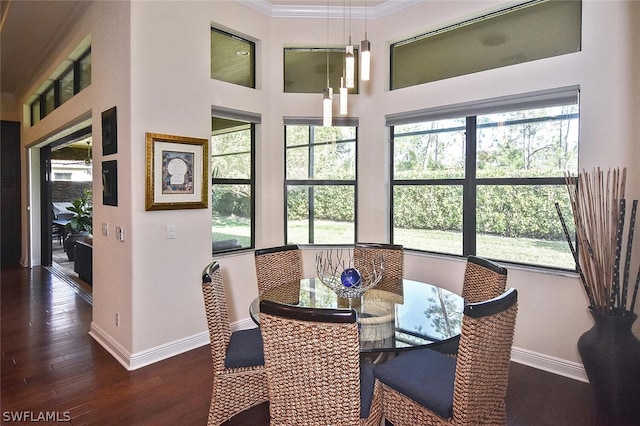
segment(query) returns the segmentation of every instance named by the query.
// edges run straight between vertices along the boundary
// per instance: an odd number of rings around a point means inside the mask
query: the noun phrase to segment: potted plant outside
[[[92,190],[84,190],[83,194],[72,202],[72,206],[66,208],[75,215],[65,226],[68,232],[68,234],[64,242],[64,248],[70,262],[74,260],[74,248],[76,241],[91,238],[92,230]]]
[[[589,311],[596,323],[578,339],[578,350],[594,394],[598,418],[603,419],[613,419],[640,425],[640,342],[630,330],[637,317],[634,311],[640,280],[640,266],[635,280],[630,281],[631,263],[638,257],[633,255],[634,224],[639,200],[633,200],[628,216],[625,194],[626,168],[609,170],[606,174],[598,168],[591,173],[583,171],[576,178],[566,175],[566,182],[572,209],[576,235],[577,247],[574,246],[557,203],[556,208],[576,264],[576,268],[590,304]]]

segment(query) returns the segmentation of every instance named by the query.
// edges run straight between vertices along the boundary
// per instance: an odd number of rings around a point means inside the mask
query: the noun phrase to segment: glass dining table
[[[335,292],[316,278],[307,278],[296,282],[284,283],[267,291],[260,297],[254,299],[250,306],[250,317],[259,326],[260,300],[264,299],[308,308],[354,309],[357,313],[360,331],[360,345],[361,353],[385,352],[396,352],[423,347],[431,347],[446,353],[454,353],[457,348],[461,330],[464,305],[464,299],[459,295],[435,285],[403,278],[401,291],[395,293],[374,288],[366,291],[360,298],[347,299],[339,297]]]

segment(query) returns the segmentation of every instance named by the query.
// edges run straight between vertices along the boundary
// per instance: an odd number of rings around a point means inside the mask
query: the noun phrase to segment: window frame
[[[480,14],[394,42],[389,45],[389,76],[388,83],[390,91],[500,68],[582,51],[582,0],[563,4],[550,0],[520,0],[516,3],[502,6],[497,9],[485,11]],[[468,56],[473,54],[445,58],[442,52],[457,51],[477,42],[481,43],[474,48],[478,56],[469,60]],[[426,57],[427,64],[437,62],[438,68],[429,73],[422,64],[413,58]],[[411,76],[411,81],[404,81],[396,76],[396,70],[406,70],[414,68],[405,75]],[[580,7],[576,15],[551,9],[576,7]],[[536,19],[554,27],[540,33],[539,24]],[[543,18],[557,15],[558,20],[550,24]],[[561,28],[567,31],[561,38],[557,33]],[[402,49],[408,49],[409,53],[402,53]],[[529,45],[537,47],[526,50]],[[524,20],[522,14],[529,14]],[[460,63],[460,57],[467,58]],[[568,33],[568,28],[574,31]]]
[[[388,226],[391,243],[395,243],[394,226],[394,190],[396,186],[433,186],[437,185],[458,186],[462,187],[462,254],[456,254],[404,247],[409,250],[446,256],[461,257],[477,254],[477,192],[480,187],[508,185],[513,186],[566,186],[565,177],[477,177],[477,132],[483,125],[478,126],[477,117],[496,112],[503,112],[544,107],[570,105],[569,99],[575,98],[574,103],[578,105],[578,112],[565,118],[576,118],[579,126],[580,112],[579,87],[571,86],[521,95],[509,96],[417,111],[389,115],[386,117],[389,130],[389,180],[390,184],[389,199],[389,221]],[[460,178],[430,179],[395,179],[395,134],[394,130],[396,125],[440,120],[446,118],[465,118],[465,141],[464,176]],[[510,260],[496,259],[502,262],[543,269],[575,272],[576,268],[570,269],[548,265],[524,263]]]
[[[224,118],[248,123],[250,131],[250,170],[251,176],[249,179],[243,178],[225,178],[215,177],[211,172],[211,192],[210,197],[213,197],[214,189],[215,185],[250,185],[250,212],[251,216],[250,221],[250,242],[248,246],[242,246],[238,248],[227,248],[213,251],[213,230],[211,235],[212,247],[212,255],[216,255],[255,249],[256,245],[256,145],[258,126],[261,122],[261,117],[255,114],[221,107],[212,107],[212,117]],[[213,145],[211,148],[211,160],[213,160]],[[211,161],[210,170],[213,171],[213,161]],[[211,199],[212,213],[214,204]]]
[[[327,86],[327,76],[329,79],[329,86],[335,88],[341,87],[341,79],[343,75],[345,47],[283,47],[283,81],[282,81],[283,93],[290,94],[298,94],[321,93]],[[355,95],[360,93],[360,63],[359,46],[354,46],[354,87],[348,89],[348,95]],[[324,72],[320,74],[313,74],[310,83],[309,74],[304,72],[304,68],[310,64],[315,64],[323,69],[329,64],[329,76]],[[301,80],[305,80],[306,87],[302,90],[292,90],[287,83],[288,78],[298,76]],[[308,57],[303,60],[297,60],[296,64],[303,63],[294,68],[289,63],[290,55],[304,55]],[[316,60],[321,57],[321,61]]]
[[[256,89],[257,85],[257,80],[256,75],[257,71],[256,50],[257,52],[256,42],[246,37],[215,26],[211,24],[211,33],[216,33],[248,44],[250,49],[249,55],[250,63],[250,77],[249,75],[250,85],[241,84],[236,82],[213,77],[213,69],[210,69],[210,78],[217,81],[225,82],[247,88]],[[210,49],[212,49],[212,42],[210,42]],[[212,52],[210,60],[212,60],[213,53]]]
[[[299,187],[334,186],[353,186],[354,194],[354,219],[353,224],[354,228],[353,243],[358,242],[358,155],[359,123],[357,118],[352,118],[334,117],[332,127],[353,127],[355,135],[353,140],[355,152],[354,164],[355,170],[354,179],[336,180],[338,179],[287,179],[287,153],[288,149],[297,148],[301,146],[287,147],[287,126],[308,126],[309,134],[310,132],[307,156],[311,165],[313,157],[312,148],[319,146],[338,142],[325,142],[322,144],[316,144],[312,143],[314,127],[322,127],[322,119],[294,118],[285,117],[285,121],[283,130],[284,134],[284,165],[283,200],[284,240],[286,244],[289,244],[288,226],[288,187]],[[315,242],[313,200],[308,205],[310,210],[307,218],[309,225],[308,243],[292,242],[290,243],[303,246],[316,244]],[[331,246],[336,246],[345,245],[342,243],[322,243],[322,245]]]
[[[89,73],[89,80],[85,86],[81,86],[81,63],[86,60],[91,58],[91,47],[88,47],[85,51],[56,77],[52,77],[47,84],[42,87],[40,93],[36,93],[32,98],[33,100],[28,104],[30,115],[30,126],[34,125],[50,114],[63,104],[71,99],[85,88],[91,84],[91,73]],[[73,93],[69,98],[62,100],[61,93],[61,80],[70,73],[73,73]],[[50,110],[47,109],[47,94],[53,90],[52,98],[53,104]]]

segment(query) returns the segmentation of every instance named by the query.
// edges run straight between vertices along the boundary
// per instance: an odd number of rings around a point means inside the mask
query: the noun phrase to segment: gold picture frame
[[[195,209],[208,207],[208,194],[207,190],[208,174],[208,140],[196,138],[153,133],[146,133],[146,197],[145,210]]]

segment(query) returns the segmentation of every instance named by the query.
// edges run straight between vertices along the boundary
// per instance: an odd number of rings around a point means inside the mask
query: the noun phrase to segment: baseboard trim
[[[134,370],[209,344],[209,333],[206,331],[140,352],[132,354],[116,340],[93,322],[89,334],[128,370]],[[512,347],[511,361],[521,364],[566,377],[584,382],[589,382],[582,364],[554,357],[518,347]],[[232,331],[252,328],[256,325],[249,317],[231,324]]]
[[[256,323],[252,320],[250,318],[246,318],[242,320],[240,320],[230,324],[231,329],[232,331],[236,331],[246,329],[254,328],[256,327]]]
[[[589,382],[582,364],[558,358],[521,348],[513,347],[511,357],[512,361],[545,371],[584,382]]]
[[[206,331],[197,334],[146,350],[132,354],[130,362],[131,370],[134,370],[174,356],[200,347],[209,344],[209,333]]]
[[[128,370],[135,370],[197,348],[209,344],[209,335],[208,331],[200,333],[162,345],[139,352],[135,353],[131,353],[111,336],[92,322],[89,334]]]
[[[92,321],[91,324],[89,335],[114,357],[120,364],[128,370],[131,370],[130,365],[131,353],[125,348],[115,339],[100,327]]]

